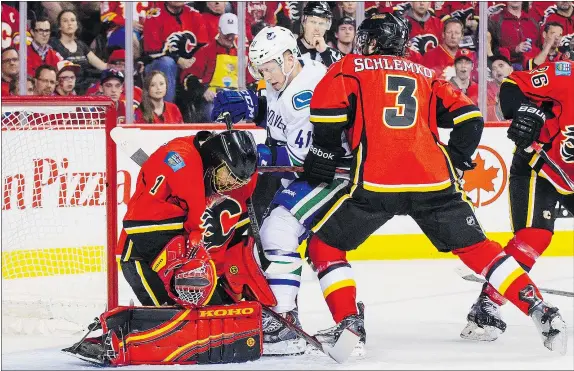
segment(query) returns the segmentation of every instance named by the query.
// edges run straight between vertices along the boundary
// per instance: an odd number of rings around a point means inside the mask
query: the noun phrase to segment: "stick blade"
[[[334,360],[338,363],[343,363],[349,358],[361,338],[356,334],[348,329],[345,329],[341,334],[339,338],[333,347],[324,346],[324,351]]]

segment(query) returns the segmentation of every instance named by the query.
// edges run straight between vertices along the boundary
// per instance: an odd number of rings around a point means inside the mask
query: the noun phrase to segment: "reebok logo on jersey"
[[[316,148],[311,145],[310,150],[313,154],[319,157],[326,158],[324,159],[334,160],[334,154],[325,152],[320,149]]]
[[[293,106],[295,110],[301,110],[309,106],[312,98],[313,92],[309,90],[305,90],[298,93],[293,96],[292,101]]]

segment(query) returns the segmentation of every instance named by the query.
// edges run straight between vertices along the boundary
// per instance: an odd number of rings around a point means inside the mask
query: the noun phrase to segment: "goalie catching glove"
[[[215,289],[217,282],[216,268],[208,253],[201,242],[196,243],[188,241],[182,236],[176,236],[168,243],[162,251],[151,264],[152,270],[157,272],[165,287],[170,297],[178,304],[184,306],[201,306],[208,303]]]
[[[522,103],[515,113],[507,133],[508,138],[514,142],[518,148],[526,148],[539,138],[543,126],[546,119],[545,113],[535,105],[531,103]]]

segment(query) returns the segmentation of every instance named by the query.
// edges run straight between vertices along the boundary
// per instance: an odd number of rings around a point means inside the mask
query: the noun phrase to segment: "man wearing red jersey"
[[[471,158],[479,143],[484,123],[478,108],[464,95],[453,90],[448,82],[435,79],[431,70],[415,64],[403,58],[409,31],[405,21],[388,12],[365,20],[358,29],[356,54],[346,56],[331,68],[316,88],[311,103],[311,121],[314,126],[313,142],[304,163],[305,175],[310,182],[332,181],[340,157],[341,135],[346,132],[354,157],[350,176],[354,183],[315,226],[308,247],[308,254],[318,275],[325,299],[337,325],[316,335],[319,340],[342,350],[341,357],[350,355],[354,347],[364,341],[366,336],[361,308],[355,306],[356,290],[346,252],[357,248],[375,231],[396,215],[410,215],[440,252],[453,252],[474,272],[484,276],[497,290],[526,314],[532,317],[549,349],[566,351],[567,329],[556,308],[543,301],[536,286],[512,256],[506,255],[500,244],[487,238],[475,215],[472,204],[458,184],[459,173],[474,168]],[[438,127],[452,127],[448,145],[444,146],[438,140]]]
[[[449,80],[454,76],[454,59],[459,49],[459,45],[462,39],[464,26],[461,21],[455,18],[449,18],[443,24],[442,41],[439,46],[426,52],[423,57],[423,65],[434,70],[437,78]]]
[[[245,242],[242,234],[248,223],[246,204],[255,187],[257,152],[253,136],[247,131],[229,130],[216,134],[204,130],[193,136],[175,138],[157,149],[143,164],[138,176],[136,190],[128,204],[118,245],[121,250],[120,262],[123,275],[144,307],[121,307],[103,314],[97,324],[104,329],[104,336],[89,339],[64,350],[83,359],[102,365],[197,363],[231,363],[257,359],[261,354],[261,307],[255,302],[230,303],[238,302],[244,294],[267,305],[273,304],[275,300],[253,255],[253,245]]]
[[[31,31],[32,39],[31,44],[27,46],[27,71],[28,75],[34,75],[37,68],[42,65],[49,65],[57,69],[58,62],[62,61],[63,57],[48,44],[50,38],[51,26],[47,18],[43,17],[39,17],[31,21]]]
[[[574,212],[574,190],[533,151],[529,147],[534,140],[542,144],[548,155],[570,178],[574,178],[574,105],[570,103],[574,94],[574,63],[570,61],[544,63],[532,71],[514,72],[502,83],[500,94],[500,102],[505,119],[512,119],[507,135],[517,146],[513,157],[509,180],[509,188],[512,228],[515,234],[505,249],[506,254],[512,256],[526,271],[530,271],[538,258],[548,247],[552,239],[556,214],[552,211],[558,201],[570,212]],[[494,341],[506,328],[506,324],[501,319],[499,307],[507,301],[489,284],[485,284],[476,302],[468,315],[468,324],[461,334],[463,338],[485,341]],[[546,319],[551,320],[556,308],[550,308]]]
[[[18,79],[19,69],[19,56],[17,50],[13,47],[9,47],[7,48],[3,48],[1,52],[1,79],[2,95],[6,96],[10,95],[9,91],[11,82]]]
[[[146,73],[156,70],[162,71],[168,79],[168,88],[165,100],[169,102],[174,102],[178,73],[178,69],[190,68],[193,63],[193,52],[199,47],[208,42],[207,34],[202,15],[196,10],[188,6],[183,2],[166,2],[149,10],[147,18],[145,22],[146,26],[143,31],[144,41],[143,45],[145,54],[154,60],[146,68]]]
[[[559,61],[566,58],[558,49],[562,38],[563,29],[561,24],[555,22],[545,23],[543,34],[542,32],[543,41],[542,50],[534,46],[528,51],[523,54],[523,66],[524,70],[530,70],[535,68],[545,62]]]
[[[556,1],[556,11],[550,14],[544,18],[544,22],[543,26],[551,22],[556,22],[562,25],[563,29],[563,38],[574,37],[574,3],[571,1]]]
[[[6,4],[2,3],[1,8],[1,26],[2,38],[1,45],[2,49],[14,46],[17,40],[15,40],[17,35],[19,34],[19,14],[18,10]]]
[[[466,49],[460,49],[457,53],[454,59],[454,66],[455,74],[449,81],[455,89],[464,93],[476,106],[478,103],[478,95],[479,91],[478,87],[478,83],[474,82],[471,77],[474,65],[474,57],[472,52]]]
[[[441,41],[442,41],[441,36],[443,28],[441,20],[430,11],[431,2],[418,1],[412,2],[412,6],[408,8],[404,14],[405,19],[411,24],[410,37],[411,48],[423,55],[428,51],[438,46]]]

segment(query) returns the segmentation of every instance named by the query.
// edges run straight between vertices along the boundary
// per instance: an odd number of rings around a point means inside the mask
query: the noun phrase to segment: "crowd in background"
[[[26,95],[106,95],[116,102],[121,123],[125,122],[124,72],[126,63],[125,42],[125,6],[130,3],[133,7],[134,94],[134,119],[136,123],[185,123],[208,122],[212,102],[219,89],[238,89],[238,43],[239,25],[236,2],[99,2],[81,1],[77,2],[27,2],[27,62]],[[514,70],[532,69],[546,61],[573,59],[574,5],[572,1],[545,2],[541,1],[488,2],[487,64],[489,71],[487,87],[487,121],[502,120],[498,100],[499,85]],[[438,77],[446,79],[476,102],[479,94],[477,66],[479,11],[478,1],[442,2],[365,1],[365,18],[380,12],[392,12],[406,18],[410,25],[410,42],[406,58],[433,69]],[[289,28],[299,39],[298,43],[304,59],[311,58],[329,65],[353,50],[356,22],[357,2],[323,2],[247,1],[246,6],[246,47],[257,32],[267,25],[277,25]],[[19,95],[19,21],[18,2],[4,1],[2,7],[2,95]],[[256,89],[256,81],[246,72],[247,88]],[[321,11],[304,15],[309,6]]]

